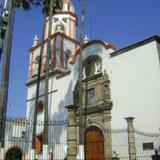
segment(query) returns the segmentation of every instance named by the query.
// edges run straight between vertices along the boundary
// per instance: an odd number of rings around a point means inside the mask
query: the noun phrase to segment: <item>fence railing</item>
[[[4,151],[0,153],[0,154],[4,154],[2,157],[7,160],[16,160],[21,159],[26,160],[30,160],[30,155],[32,151],[32,132],[35,125],[32,121],[28,121],[24,119],[7,119],[5,122],[5,138],[3,139],[5,143]],[[68,123],[65,119],[61,121],[50,121],[46,124],[46,123],[40,121],[36,123],[36,136],[35,140],[36,146],[35,144],[36,159],[40,160],[44,160],[43,143],[43,128],[45,124],[49,126],[48,136],[49,136],[48,146],[49,150],[48,156],[50,160],[64,160],[67,155],[67,149],[68,145],[67,140],[67,129]],[[129,147],[128,140],[128,129],[115,129],[110,131],[112,136],[112,142],[111,146],[105,146],[104,140],[100,141],[90,142],[85,141],[85,145],[91,146],[95,145],[95,151],[100,151],[96,148],[102,146],[102,152],[96,154],[104,154],[103,151],[104,148],[111,147],[113,153],[111,158],[129,159],[128,148]],[[145,159],[151,159],[151,157],[154,153],[155,148],[160,149],[160,134],[154,133],[146,133],[135,129],[135,133],[136,151],[137,151],[136,156],[138,160]],[[85,155],[86,153],[88,151],[85,151]],[[101,159],[95,159],[100,160]],[[89,160],[91,159],[86,159]]]

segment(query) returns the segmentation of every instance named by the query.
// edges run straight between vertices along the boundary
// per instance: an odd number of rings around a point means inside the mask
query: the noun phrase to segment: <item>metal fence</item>
[[[32,121],[28,121],[24,119],[8,119],[5,123],[5,145],[4,149],[0,154],[3,154],[3,159],[10,160],[20,160],[18,159],[27,160],[31,160],[30,156],[32,153],[32,132],[34,125]],[[48,154],[49,160],[64,160],[67,155],[67,130],[68,122],[63,120],[64,121],[51,121],[47,124],[49,129],[48,135],[49,137],[48,145],[49,149],[49,153]],[[160,147],[160,134],[156,134],[146,133],[135,129],[135,138],[137,154],[136,153],[137,160],[140,159],[149,160],[154,153],[154,149]],[[85,141],[85,145],[87,145],[86,143],[92,143],[88,145],[96,145],[94,147],[96,153],[96,146],[98,149],[100,144],[103,144],[104,148],[111,147],[113,153],[111,158],[115,158],[124,159],[124,160],[129,159],[128,148],[129,147],[128,140],[128,133],[127,129],[116,129],[111,130],[112,140],[112,145],[104,147],[105,143],[103,141],[99,143],[95,142],[87,142]],[[36,127],[36,137],[35,141],[36,145],[36,160],[45,160],[44,156],[43,145],[43,132],[44,122],[37,122]],[[94,160],[105,160],[101,156],[97,159]],[[106,151],[98,150],[100,155]],[[91,159],[88,158],[87,160],[93,160],[93,158]],[[94,144],[97,143],[97,145]]]

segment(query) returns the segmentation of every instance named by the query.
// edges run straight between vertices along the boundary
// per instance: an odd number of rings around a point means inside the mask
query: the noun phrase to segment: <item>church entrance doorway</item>
[[[98,127],[92,127],[94,126],[90,127],[86,130],[85,135],[85,160],[104,160],[104,138],[102,132]]]
[[[7,153],[6,154],[5,160],[22,160],[22,152],[18,147],[14,147],[10,149],[9,149]]]

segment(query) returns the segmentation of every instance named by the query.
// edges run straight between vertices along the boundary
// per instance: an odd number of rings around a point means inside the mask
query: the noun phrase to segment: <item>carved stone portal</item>
[[[105,71],[104,75],[102,72],[98,74],[94,74],[87,76],[87,74],[84,80],[83,78],[82,84],[83,104],[83,113],[84,127],[87,132],[88,128],[93,127],[98,128],[102,133],[104,138],[104,142],[100,144],[105,145],[101,148],[104,148],[104,152],[100,153],[105,155],[101,155],[101,157],[105,156],[105,159],[112,159],[112,149],[111,128],[111,113],[112,105],[110,93],[110,82],[106,73]],[[79,106],[79,82],[77,82],[74,92],[74,106]],[[85,146],[90,144],[88,144],[88,139],[85,139]],[[77,112],[77,121],[79,121],[78,110]],[[93,145],[89,145],[93,147],[95,146],[93,140]],[[89,156],[90,155],[85,155],[86,160],[87,160],[87,156]],[[96,150],[94,147],[94,152],[96,152]],[[97,149],[97,155],[98,153],[98,147]],[[96,153],[92,154],[95,156]],[[79,137],[79,136],[80,135],[76,136]],[[90,157],[88,157],[88,158],[92,158]]]

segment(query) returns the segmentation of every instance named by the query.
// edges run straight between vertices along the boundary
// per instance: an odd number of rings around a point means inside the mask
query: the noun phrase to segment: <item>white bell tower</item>
[[[55,32],[59,32],[63,33],[73,39],[76,39],[77,23],[77,16],[76,16],[74,7],[71,1],[72,0],[64,0],[63,3],[63,5],[62,10],[57,13],[58,14],[53,15],[52,20],[52,34],[57,33]],[[46,26],[44,39],[46,39],[48,36],[48,28],[49,22],[47,17],[46,22]]]

